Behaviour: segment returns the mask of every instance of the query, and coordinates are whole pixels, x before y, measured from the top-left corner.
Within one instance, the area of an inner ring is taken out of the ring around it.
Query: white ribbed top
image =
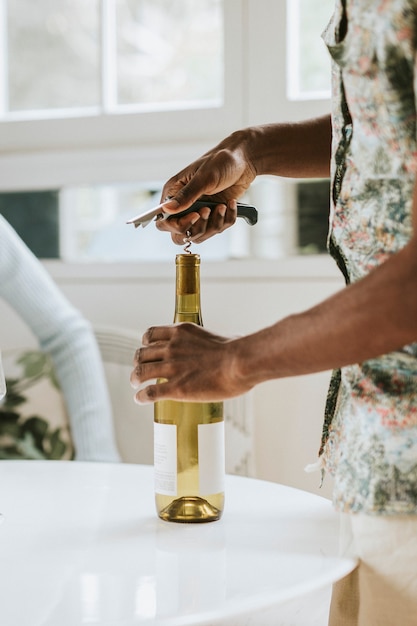
[[[100,353],[90,323],[69,302],[61,292],[48,273],[5,219],[0,214],[0,294],[28,325],[38,339],[41,349],[51,355],[66,403],[77,460],[88,461],[119,461],[120,457],[115,444],[112,410]]]

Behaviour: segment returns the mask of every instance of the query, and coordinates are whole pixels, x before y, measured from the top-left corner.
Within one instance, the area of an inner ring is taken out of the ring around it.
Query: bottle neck
[[[174,322],[188,321],[202,326],[201,306],[200,297],[200,259],[199,255],[191,254],[182,254],[176,256],[176,297]]]

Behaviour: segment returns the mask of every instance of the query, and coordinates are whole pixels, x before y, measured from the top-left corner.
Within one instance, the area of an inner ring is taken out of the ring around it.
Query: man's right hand
[[[168,199],[164,205],[164,212],[173,215],[167,220],[157,220],[156,224],[159,230],[171,232],[172,239],[177,245],[182,245],[187,231],[191,232],[191,240],[195,243],[199,243],[228,228],[234,224],[237,215],[236,200],[246,192],[256,175],[256,171],[248,156],[245,131],[237,131],[167,181],[163,188],[162,199]],[[196,201],[204,199],[220,202],[213,210],[207,207],[175,219],[175,213],[184,211]]]

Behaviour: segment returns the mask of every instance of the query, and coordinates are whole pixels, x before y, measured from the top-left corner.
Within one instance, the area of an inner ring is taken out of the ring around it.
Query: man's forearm
[[[328,177],[330,173],[331,134],[331,126],[330,115],[300,122],[263,125],[246,129],[240,132],[246,133],[247,153],[259,176],[267,174],[293,178],[304,178]]]
[[[302,313],[290,316],[268,328],[232,342],[233,360],[236,376],[249,381],[249,387],[267,380],[322,371],[360,362],[399,349],[409,343],[417,341],[417,291],[416,287],[417,265],[416,243],[411,242],[400,252],[359,282],[349,286],[316,306]]]

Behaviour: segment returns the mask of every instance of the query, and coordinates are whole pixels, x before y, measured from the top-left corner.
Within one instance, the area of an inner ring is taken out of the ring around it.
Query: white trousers
[[[349,515],[352,545],[352,550],[360,560],[358,567],[349,575],[334,585],[328,626],[417,626],[417,516],[392,516],[376,517],[364,515]]]

